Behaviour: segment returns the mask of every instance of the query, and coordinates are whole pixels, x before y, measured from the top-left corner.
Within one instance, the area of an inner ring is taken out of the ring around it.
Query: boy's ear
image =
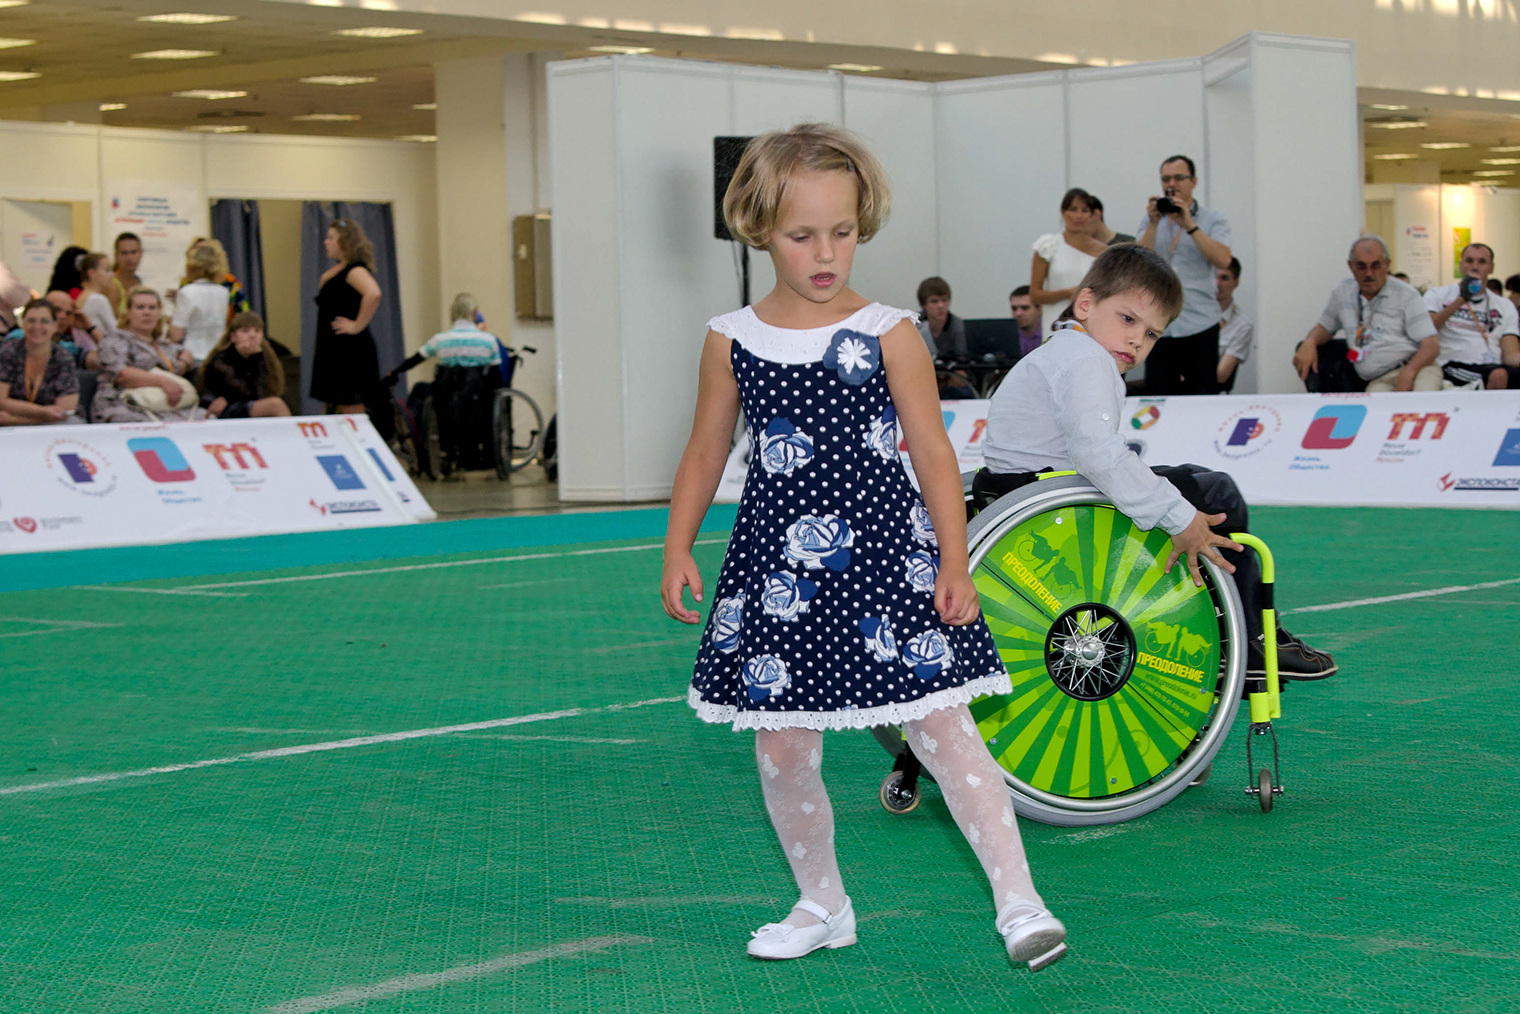
[[[1080,321],[1085,321],[1090,313],[1095,301],[1095,292],[1090,288],[1082,288],[1074,298],[1072,304],[1073,315]]]

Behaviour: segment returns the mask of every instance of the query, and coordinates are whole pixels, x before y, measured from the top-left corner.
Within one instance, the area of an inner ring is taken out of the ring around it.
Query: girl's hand
[[[696,602],[701,604],[703,587],[698,568],[689,551],[665,559],[661,586],[662,602],[667,615],[683,623],[695,624],[701,621],[700,613],[686,608],[683,596],[684,589],[689,587]]]
[[[935,608],[944,622],[957,626],[964,626],[976,620],[981,614],[979,595],[968,572],[963,569],[955,571],[950,568],[942,568],[936,577],[934,599]]]
[[[335,333],[343,335],[354,335],[359,333],[362,329],[357,326],[355,321],[349,318],[337,317],[332,323],[332,329]]]

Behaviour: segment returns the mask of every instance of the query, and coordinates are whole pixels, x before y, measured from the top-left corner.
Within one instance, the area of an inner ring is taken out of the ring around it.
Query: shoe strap
[[[829,911],[818,904],[806,898],[801,898],[793,907],[809,913],[815,916],[824,923],[829,923],[835,917]]]
[[[1022,898],[1015,898],[999,909],[995,922],[999,932],[1005,935],[1024,923],[1034,919],[1048,917],[1050,913],[1046,909]]]

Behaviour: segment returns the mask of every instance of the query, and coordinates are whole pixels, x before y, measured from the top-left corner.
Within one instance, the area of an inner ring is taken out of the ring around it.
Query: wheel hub
[[[1046,667],[1051,678],[1065,694],[1078,700],[1093,701],[1106,699],[1122,688],[1132,674],[1136,653],[1135,640],[1130,626],[1118,612],[1101,603],[1084,603],[1064,611],[1051,626],[1046,639]]]

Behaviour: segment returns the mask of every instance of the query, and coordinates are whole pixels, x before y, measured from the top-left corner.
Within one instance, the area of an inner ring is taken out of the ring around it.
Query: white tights
[[[934,777],[952,815],[980,861],[992,887],[996,909],[1016,897],[1044,906],[1033,885],[1015,817],[998,764],[992,759],[965,705],[956,705],[904,724],[904,733],[916,756]],[[833,912],[838,912],[846,899],[835,856],[833,813],[821,775],[822,734],[811,729],[789,729],[756,733],[756,753],[766,807],[802,896]],[[786,921],[801,927],[818,921],[811,914],[795,909]]]

